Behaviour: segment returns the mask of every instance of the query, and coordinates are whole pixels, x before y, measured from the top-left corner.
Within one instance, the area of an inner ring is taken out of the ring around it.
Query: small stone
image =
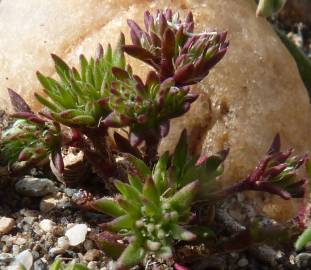
[[[33,197],[42,197],[48,194],[54,193],[56,192],[56,188],[53,181],[50,180],[46,178],[38,178],[26,176],[18,181],[15,185],[15,187],[16,191],[22,195]]]
[[[45,196],[41,201],[40,204],[40,210],[45,213],[57,208],[58,209],[64,209],[72,206],[72,205],[69,198],[65,196],[61,196],[63,195],[60,193],[58,194]]]
[[[31,250],[24,250],[16,256],[14,261],[13,264],[14,265],[20,264],[24,266],[26,270],[30,270],[32,266],[33,262],[33,257],[31,252],[29,251]]]
[[[39,212],[35,210],[31,210],[23,208],[23,209],[20,210],[20,214],[26,217],[37,217],[39,214]]]
[[[87,239],[87,241],[86,239],[83,245],[86,250],[89,250],[94,248],[94,244],[92,240]]]
[[[86,224],[75,224],[74,226],[67,230],[68,231],[64,234],[68,237],[69,241],[69,244],[72,246],[76,246],[85,241],[88,228]]]
[[[7,245],[3,245],[2,250],[3,253],[8,253],[10,251],[10,247]]]
[[[69,188],[65,188],[64,190],[65,194],[69,197],[72,197],[75,193],[79,191],[78,189]]]
[[[246,267],[248,264],[248,260],[245,258],[241,258],[238,262],[238,266],[241,267]]]
[[[87,268],[89,268],[91,270],[98,270],[97,263],[96,261],[92,261],[87,264]]]
[[[47,196],[43,198],[42,199],[40,203],[40,210],[45,213],[50,211],[56,208],[57,206],[58,200],[59,199],[54,196]]]
[[[69,240],[67,236],[63,236],[63,237],[58,238],[57,243],[57,247],[61,248],[65,250],[67,250],[69,247]]]
[[[35,251],[32,251],[33,258],[35,259],[35,260],[39,258],[40,256],[39,252]]]
[[[10,232],[13,228],[15,224],[15,220],[12,218],[5,217],[1,217],[0,220],[0,234],[6,234]]]
[[[40,228],[39,223],[35,222],[33,226],[32,227],[33,232],[38,235],[40,236],[44,234],[43,230]]]
[[[43,219],[39,224],[40,228],[45,232],[50,232],[52,231],[54,226],[55,226],[55,223],[51,220],[47,219]]]
[[[58,237],[62,236],[64,233],[64,228],[61,226],[54,226],[52,232],[53,236]]]
[[[42,250],[42,246],[41,245],[37,243],[37,244],[34,245],[32,249],[34,251],[40,252]]]
[[[260,261],[271,266],[273,266],[277,264],[277,260],[276,262],[277,256],[277,251],[274,250],[274,249],[267,245],[261,245],[263,246],[258,246],[250,248],[250,253],[256,258]]]
[[[27,239],[20,237],[18,237],[15,242],[16,245],[20,246],[24,245],[27,241]]]
[[[310,266],[311,262],[311,253],[306,253],[305,252],[298,254],[295,258],[295,262],[299,268],[304,269],[306,269],[307,266]]]
[[[84,260],[89,261],[95,261],[99,259],[102,255],[102,252],[100,250],[96,249],[91,249],[87,251],[83,257]]]
[[[32,225],[36,219],[36,217],[29,216],[25,216],[27,217],[24,217],[22,221],[30,225]]]
[[[33,265],[33,270],[43,270],[47,269],[47,267],[45,263],[40,259],[39,259],[35,261]]]
[[[15,245],[12,246],[12,253],[13,255],[17,255],[20,251],[20,247],[19,246],[15,244]]]
[[[54,247],[49,250],[49,254],[51,257],[55,257],[57,255],[65,253],[66,251],[65,249],[57,247]]]
[[[0,256],[0,261],[2,262],[6,262],[6,263],[10,262],[13,258],[13,255],[9,253],[1,253]]]

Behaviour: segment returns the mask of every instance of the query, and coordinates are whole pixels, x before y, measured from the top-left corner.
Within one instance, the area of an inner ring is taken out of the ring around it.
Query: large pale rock
[[[256,4],[249,0],[190,0],[158,1],[142,0],[138,1],[68,0],[42,1],[36,0],[22,1],[1,0],[0,8],[0,61],[1,67],[0,86],[2,92],[7,87],[15,88],[26,97],[28,101],[33,101],[32,92],[40,90],[34,74],[38,69],[47,74],[53,74],[49,53],[54,52],[65,58],[70,64],[77,65],[79,54],[84,53],[88,56],[93,53],[98,43],[115,42],[119,32],[124,31],[129,42],[126,18],[133,18],[143,25],[143,10],[169,6],[183,13],[190,9],[193,11],[199,30],[209,28],[229,31],[230,49],[222,62],[212,71],[207,79],[193,89],[202,95],[185,117],[174,120],[170,134],[161,146],[161,150],[172,149],[182,129],[186,127],[189,133],[192,151],[210,153],[229,147],[230,153],[226,166],[224,184],[236,181],[245,176],[263,154],[277,132],[281,134],[285,147],[294,146],[298,152],[311,149],[311,116],[309,100],[294,62],[269,25],[264,19],[255,17]],[[283,219],[293,214],[296,209],[294,203],[282,202],[280,207],[278,200],[267,198],[269,202],[265,209],[273,216]],[[141,74],[145,74],[146,66],[131,59],[134,70]],[[7,107],[6,94],[3,93],[1,105]]]

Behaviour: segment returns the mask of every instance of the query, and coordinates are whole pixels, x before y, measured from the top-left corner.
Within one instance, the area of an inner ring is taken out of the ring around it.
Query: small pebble
[[[86,250],[89,250],[94,248],[94,245],[92,240],[87,239],[87,241],[86,239],[83,245]]]
[[[12,218],[5,217],[1,217],[0,220],[0,234],[6,234],[10,232],[13,228],[15,224],[15,220]]]
[[[238,266],[241,267],[246,267],[248,264],[248,260],[245,258],[241,258],[238,262]]]
[[[40,259],[39,259],[35,261],[33,265],[33,270],[43,270],[47,269],[47,267],[45,263]]]
[[[19,237],[19,238],[16,239],[15,244],[19,246],[20,246],[24,245],[27,241],[27,239]]]
[[[65,188],[64,190],[65,194],[69,197],[72,197],[75,193],[79,191],[78,189],[69,188]]]
[[[61,248],[65,250],[67,250],[69,247],[69,240],[67,236],[63,236],[63,237],[58,238],[57,243],[57,247]]]
[[[9,253],[1,253],[0,256],[0,261],[8,263],[9,262],[13,259],[13,255]]]
[[[24,216],[27,217],[37,217],[39,214],[39,212],[35,210],[31,210],[23,208],[23,209],[20,210],[19,213]]]
[[[42,197],[48,194],[54,193],[56,192],[56,188],[54,182],[46,178],[39,178],[27,176],[18,181],[15,185],[15,188],[18,193],[25,196],[36,197]]]
[[[54,247],[49,250],[49,254],[51,257],[55,257],[57,255],[65,253],[66,251],[65,249],[57,247]]]
[[[20,247],[17,245],[13,245],[12,248],[12,253],[13,255],[17,255],[20,251]]]
[[[84,260],[89,261],[95,261],[99,259],[102,255],[102,252],[99,250],[95,249],[91,249],[87,251],[83,257]]]
[[[25,216],[27,217],[24,217],[22,221],[30,225],[32,225],[36,219],[36,217],[29,216]]]
[[[72,246],[76,246],[85,241],[88,229],[87,225],[83,224],[76,224],[71,227],[71,228],[67,230],[65,234],[68,238],[69,240],[69,244]]]
[[[40,203],[40,208],[41,212],[46,213],[56,208],[59,199],[54,196],[45,196],[47,197],[43,197]]]
[[[62,236],[64,233],[64,228],[61,226],[54,226],[52,232],[53,236],[58,237]]]
[[[47,219],[43,219],[39,224],[40,228],[45,232],[50,232],[52,231],[54,226],[55,226],[55,223],[51,220]]]
[[[295,258],[295,262],[300,269],[306,269],[307,266],[310,266],[311,262],[311,253],[306,253],[305,252],[298,254]]]
[[[16,256],[14,261],[12,265],[21,264],[25,267],[26,270],[30,270],[32,266],[33,262],[33,256],[30,250],[24,250]]]

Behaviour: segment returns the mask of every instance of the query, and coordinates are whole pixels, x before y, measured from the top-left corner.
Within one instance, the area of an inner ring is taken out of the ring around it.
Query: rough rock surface
[[[285,147],[294,146],[298,152],[311,149],[311,126],[310,122],[311,116],[309,100],[305,89],[300,79],[294,62],[265,19],[254,17],[255,2],[247,0],[212,0],[206,1],[200,0],[156,1],[146,0],[136,1],[130,0],[116,1],[84,0],[66,1],[56,0],[52,2],[34,0],[28,1],[18,0],[14,1],[2,0],[0,14],[1,21],[0,32],[2,38],[0,42],[0,61],[1,67],[0,86],[3,92],[7,86],[16,89],[31,102],[33,91],[41,89],[35,79],[35,71],[39,68],[43,73],[52,75],[52,68],[49,53],[54,52],[76,65],[78,61],[78,55],[82,53],[89,55],[93,53],[98,42],[106,45],[108,41],[115,42],[119,31],[124,31],[129,41],[126,18],[134,18],[143,24],[143,10],[168,6],[179,9],[182,13],[189,9],[193,11],[195,19],[198,23],[198,31],[207,27],[228,30],[231,43],[229,51],[224,59],[210,74],[208,78],[193,90],[201,92],[201,97],[192,107],[191,111],[181,119],[173,121],[171,133],[160,149],[172,148],[183,128],[188,127],[192,149],[197,152],[211,153],[226,147],[230,147],[230,154],[226,164],[224,183],[232,182],[246,175],[264,153],[276,132],[280,133]],[[286,202],[286,212],[283,205],[278,207],[279,200],[269,199],[269,206],[266,210],[273,216],[283,219],[294,214],[295,204]],[[2,94],[1,106],[7,107],[6,94]],[[145,65],[139,64],[140,73],[144,73]],[[131,61],[137,69],[137,62]]]

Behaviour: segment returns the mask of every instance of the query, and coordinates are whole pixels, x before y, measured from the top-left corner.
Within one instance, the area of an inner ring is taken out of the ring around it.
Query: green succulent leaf
[[[63,268],[61,260],[57,259],[56,259],[50,267],[50,269],[48,270],[63,270]]]
[[[183,130],[180,137],[177,145],[175,149],[174,153],[172,157],[172,165],[174,166],[174,170],[177,171],[177,180],[181,175],[183,167],[184,168],[187,161],[188,146],[187,139],[187,135],[186,130]]]
[[[153,177],[148,177],[145,182],[143,188],[143,195],[149,200],[156,205],[159,205],[160,201],[160,195],[158,190],[152,178]]]
[[[152,173],[148,166],[141,160],[132,155],[128,154],[127,153],[126,157],[130,164],[130,170],[137,174],[139,176],[145,179],[153,175],[152,174]]]
[[[139,192],[136,188],[131,186],[131,185],[121,182],[123,181],[116,180],[114,184],[119,191],[124,197],[126,199],[130,201],[136,201],[136,202],[140,200],[140,196]]]
[[[190,183],[176,192],[169,200],[170,205],[175,209],[178,211],[183,211],[189,208],[195,197],[199,187],[199,181],[197,180]]]
[[[137,241],[137,240],[129,244],[129,245],[124,251],[120,257],[117,262],[117,266],[120,267],[129,267],[133,266],[137,264],[144,258],[145,254],[146,254],[144,249],[141,245],[140,241]]]
[[[125,213],[123,209],[117,204],[115,199],[114,198],[104,197],[102,198],[97,200],[93,202],[93,207],[98,211],[109,215],[114,217],[118,217],[124,215]]]
[[[295,248],[298,252],[299,251],[305,247],[307,243],[311,241],[311,226],[307,228],[298,238],[295,244]]]
[[[196,235],[190,231],[189,231],[178,225],[176,225],[172,227],[172,232],[174,239],[178,240],[187,241],[192,241],[196,239]]]
[[[168,176],[167,172],[169,157],[169,152],[165,152],[159,159],[153,171],[153,177],[156,187],[159,191],[161,193],[163,193],[168,187]]]
[[[130,185],[134,188],[140,192],[142,191],[143,187],[143,185],[141,179],[137,176],[129,174],[128,173],[128,177]]]
[[[129,230],[132,228],[133,224],[133,220],[131,216],[129,215],[123,215],[119,217],[118,217],[110,222],[104,224],[101,226],[106,229],[113,232],[118,232],[124,230]]]

